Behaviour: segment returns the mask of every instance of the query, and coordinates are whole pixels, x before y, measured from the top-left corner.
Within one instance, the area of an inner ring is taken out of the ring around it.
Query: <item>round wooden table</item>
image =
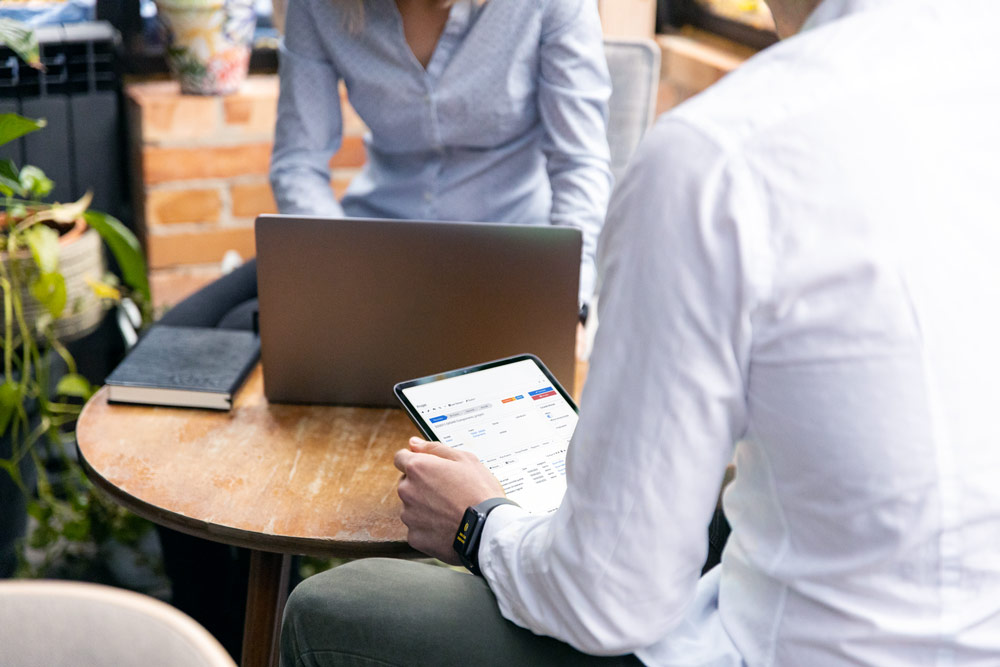
[[[417,431],[403,411],[397,409],[271,404],[264,398],[262,373],[259,364],[238,394],[232,412],[108,404],[106,386],[87,403],[77,425],[77,440],[82,464],[93,483],[130,511],[161,525],[202,538],[251,549],[250,578],[244,631],[242,664],[254,667],[276,665],[280,624],[288,587],[291,553],[327,557],[420,557],[406,542],[406,528],[399,520],[401,505],[395,490],[399,475],[392,463],[393,456]],[[587,372],[586,362],[578,362],[575,381],[577,396]]]
[[[251,549],[250,580],[243,643],[243,665],[277,665],[277,641],[289,577],[290,553],[325,557],[418,556],[406,543],[406,529],[399,520],[400,502],[395,491],[399,475],[391,463],[394,454],[416,430],[402,410],[322,406],[269,404],[263,396],[262,372],[258,366],[240,391],[231,412],[108,404],[106,387],[87,403],[78,422],[77,435],[81,459],[91,481],[123,506],[148,520],[192,535]]]

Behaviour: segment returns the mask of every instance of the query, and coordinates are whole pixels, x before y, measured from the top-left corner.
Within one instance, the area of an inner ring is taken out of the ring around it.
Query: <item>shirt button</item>
[[[432,201],[433,197],[431,191],[430,193],[429,191],[424,193],[424,200],[428,202]]]
[[[429,103],[431,101],[431,97],[429,94],[425,94],[423,97],[424,101]]]

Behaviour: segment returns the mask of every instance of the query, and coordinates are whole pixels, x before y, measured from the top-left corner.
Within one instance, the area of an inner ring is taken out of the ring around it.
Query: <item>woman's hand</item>
[[[413,436],[409,442],[409,448],[400,450],[395,455],[394,466],[403,473],[396,490],[403,504],[401,519],[408,529],[408,542],[415,549],[448,563],[456,565],[461,564],[453,548],[454,538],[466,509],[487,499],[505,496],[502,486],[476,456],[468,452],[457,450],[437,442],[429,442]]]

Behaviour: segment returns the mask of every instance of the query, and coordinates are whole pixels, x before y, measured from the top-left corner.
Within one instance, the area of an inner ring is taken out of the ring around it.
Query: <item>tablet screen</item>
[[[558,508],[565,490],[565,454],[577,422],[576,407],[563,389],[536,357],[523,355],[399,384],[395,390],[411,417],[426,436],[453,447],[471,451],[486,465],[502,484],[508,497],[530,512],[538,514],[553,512]]]

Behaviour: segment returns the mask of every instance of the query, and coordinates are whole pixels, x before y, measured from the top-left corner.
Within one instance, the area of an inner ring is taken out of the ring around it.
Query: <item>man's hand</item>
[[[393,465],[404,474],[398,484],[397,492],[403,504],[401,519],[408,529],[408,542],[415,549],[451,564],[460,564],[457,555],[453,549],[454,538],[466,509],[487,499],[505,496],[504,489],[484,465],[472,453],[457,450],[442,444],[414,437],[409,440],[409,449],[398,450]]]

